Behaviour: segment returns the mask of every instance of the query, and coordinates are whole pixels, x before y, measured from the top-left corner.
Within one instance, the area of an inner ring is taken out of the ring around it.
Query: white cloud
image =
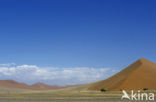
[[[12,66],[17,64],[13,63],[7,63],[5,64],[0,64],[1,68],[3,65],[3,67],[7,67]]]
[[[118,71],[115,71],[110,68],[92,68],[84,67],[66,68],[53,68],[55,67],[41,68],[40,67],[33,65],[22,65],[20,66],[16,66],[12,67],[6,66],[0,66],[0,79],[3,80],[10,79],[15,80],[20,82],[24,82],[30,84],[36,83],[37,82],[41,82],[54,85],[70,85],[79,84],[88,83],[104,79],[108,77],[117,72]]]

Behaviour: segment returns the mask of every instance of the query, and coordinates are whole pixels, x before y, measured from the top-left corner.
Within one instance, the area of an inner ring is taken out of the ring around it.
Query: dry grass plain
[[[122,93],[120,92],[100,92],[94,91],[86,92],[88,91],[84,92],[61,92],[54,91],[50,92],[31,92],[15,93],[0,93],[0,102],[132,102],[128,100],[122,100],[120,99],[122,95]],[[139,102],[146,102],[144,101],[136,101]],[[156,102],[154,101],[153,101],[151,102]]]

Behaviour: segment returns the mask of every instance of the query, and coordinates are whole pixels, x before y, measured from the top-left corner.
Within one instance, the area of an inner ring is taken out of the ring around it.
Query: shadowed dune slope
[[[108,79],[97,82],[94,83],[89,86],[88,90],[99,90],[104,88],[104,89],[112,91],[129,90],[143,90],[144,88],[148,88],[150,90],[156,90],[156,63],[154,63],[146,59],[142,58],[137,61],[120,72],[109,78]]]

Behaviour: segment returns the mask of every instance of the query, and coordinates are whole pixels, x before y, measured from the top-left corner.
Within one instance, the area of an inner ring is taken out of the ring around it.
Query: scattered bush
[[[148,90],[148,88],[143,88],[144,91]]]
[[[101,92],[106,92],[108,90],[104,89],[101,89]]]

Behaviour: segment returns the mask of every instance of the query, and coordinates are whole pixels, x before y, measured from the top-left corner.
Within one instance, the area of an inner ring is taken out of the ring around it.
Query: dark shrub
[[[99,90],[102,92],[106,92],[108,90],[104,89]]]
[[[148,88],[143,88],[144,91],[148,90]]]

